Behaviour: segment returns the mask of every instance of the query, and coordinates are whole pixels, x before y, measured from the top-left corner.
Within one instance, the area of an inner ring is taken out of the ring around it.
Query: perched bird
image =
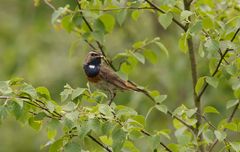
[[[110,100],[108,104],[111,105],[112,102],[116,94],[116,91],[119,90],[123,91],[126,90],[131,90],[144,93],[146,95],[153,101],[155,102],[155,101],[151,95],[145,90],[138,87],[132,82],[130,81],[126,81],[122,79],[116,74],[114,70],[112,70],[106,63],[105,65],[104,59],[105,59],[101,52],[91,51],[87,54],[83,67],[85,72],[85,73],[89,82],[94,83],[97,87],[97,88],[108,91],[110,94]]]

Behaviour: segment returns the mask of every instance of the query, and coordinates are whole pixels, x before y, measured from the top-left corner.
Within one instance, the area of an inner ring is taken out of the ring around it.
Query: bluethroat
[[[154,101],[153,97],[145,90],[138,87],[134,83],[130,81],[126,81],[122,79],[117,75],[115,71],[110,68],[104,61],[106,61],[104,56],[103,56],[101,52],[91,51],[87,54],[83,67],[85,72],[85,73],[89,82],[93,83],[98,88],[109,92],[110,94],[110,100],[108,104],[111,105],[111,104],[113,100],[116,95],[116,91],[119,90],[123,90],[121,91],[127,90],[131,90],[144,93],[147,96],[153,101]]]

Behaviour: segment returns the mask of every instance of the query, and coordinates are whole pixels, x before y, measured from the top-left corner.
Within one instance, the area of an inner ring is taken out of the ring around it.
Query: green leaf
[[[230,142],[230,144],[234,151],[235,150],[236,152],[240,152],[240,142]]]
[[[54,24],[58,22],[59,17],[63,15],[67,10],[67,8],[70,6],[66,5],[68,6],[63,7],[65,8],[61,7],[60,6],[57,10],[56,9],[52,15],[52,19],[51,20],[52,24]]]
[[[41,127],[42,123],[41,121],[37,120],[36,120],[32,117],[30,118],[29,118],[28,122],[30,126],[34,129],[38,131]]]
[[[132,152],[140,152],[135,146],[133,143],[127,140],[128,141],[125,141],[124,145],[124,149],[127,149],[127,151]]]
[[[132,53],[135,58],[143,64],[145,63],[145,57],[141,54],[137,52],[133,53]]]
[[[218,84],[219,84],[219,80],[217,78],[213,77],[206,77],[206,82],[215,88],[217,88]]]
[[[204,84],[205,77],[200,77],[197,82],[196,86],[195,87],[195,91],[199,96],[200,91],[201,91]]]
[[[162,105],[155,105],[156,109],[157,109],[162,112],[166,114],[168,111],[168,109],[166,105],[160,104]]]
[[[202,57],[203,58],[205,54],[203,46],[203,45],[200,41],[198,52],[201,58]]]
[[[85,136],[90,132],[91,128],[90,129],[85,121],[84,124],[83,122],[79,128],[78,127],[79,137],[80,139],[84,139]]]
[[[208,106],[204,108],[204,113],[213,113],[220,114],[218,110],[215,108],[211,106]]]
[[[69,86],[71,85],[66,84],[64,87],[64,92],[63,90],[60,94],[61,96],[61,100],[62,102],[66,101],[70,94],[72,94],[73,89]]]
[[[113,151],[121,151],[121,150],[126,139],[126,134],[121,128],[117,127],[115,127],[112,133],[112,138],[113,142],[112,145]]]
[[[74,110],[76,108],[76,104],[73,102],[68,102],[67,104],[62,106],[62,110],[67,111],[69,112]]]
[[[154,97],[154,98],[157,104],[159,104],[163,102],[163,101],[167,99],[167,95],[161,95]]]
[[[107,32],[105,28],[105,26],[103,22],[99,19],[96,19],[94,23],[94,27],[93,25],[94,31],[97,31],[103,33]]]
[[[140,15],[140,14],[139,10],[134,10],[131,15],[131,16],[133,20],[137,21]]]
[[[113,115],[112,110],[110,106],[105,104],[101,104],[97,105],[99,106],[99,112],[103,114],[108,117],[113,117]]]
[[[201,31],[202,27],[202,21],[197,21],[196,23],[189,28],[190,33],[195,35],[199,33]]]
[[[144,55],[152,64],[156,64],[158,60],[158,58],[156,54],[156,53],[151,50],[148,49],[144,51]]]
[[[94,39],[99,42],[102,43],[104,42],[104,33],[101,31],[95,31],[91,33]]]
[[[142,48],[146,45],[146,41],[138,41],[136,42],[131,46],[135,49]]]
[[[227,110],[228,109],[238,104],[239,103],[239,99],[232,99],[234,100],[229,100],[226,105]]]
[[[214,133],[216,137],[220,142],[224,140],[227,136],[227,134],[225,132],[221,131],[215,130]]]
[[[63,138],[59,139],[52,144],[49,149],[49,152],[59,152],[63,150],[61,150],[63,146],[63,139],[61,139]]]
[[[127,9],[123,9],[125,10],[121,10],[117,15],[116,18],[119,25],[121,26],[125,20],[127,15]]]
[[[203,134],[204,142],[205,140],[208,144],[213,142],[214,138],[215,139],[213,131],[209,129],[203,131]]]
[[[53,140],[57,134],[57,130],[53,128],[49,128],[48,127],[47,132],[48,139]]]
[[[26,94],[33,98],[37,98],[37,93],[34,87],[30,85],[26,84],[25,84],[22,90],[21,91],[21,92]]]
[[[81,151],[81,147],[78,143],[74,142],[69,142],[71,143],[67,143],[64,147],[64,152],[80,152]]]
[[[166,55],[168,58],[169,54],[167,48],[160,42],[155,42],[157,45]]]
[[[159,23],[163,26],[164,29],[167,29],[170,24],[172,23],[172,19],[173,17],[171,13],[166,13],[168,14],[163,14],[159,15],[158,19]]]
[[[215,52],[218,51],[219,47],[219,42],[217,40],[209,39],[205,42],[204,46],[205,46],[207,51],[211,52]]]
[[[181,12],[180,19],[182,21],[187,21],[188,22],[189,21],[189,17],[193,14],[193,12],[186,10],[185,10]]]
[[[10,87],[8,83],[8,81],[0,81],[0,93],[4,95],[8,95],[8,94],[12,93],[12,89]]]
[[[187,34],[186,33],[182,33],[180,38],[178,42],[178,45],[180,49],[183,53],[186,53],[188,51],[187,38]]]
[[[66,117],[67,118],[73,122],[74,122],[78,119],[79,115],[79,111],[75,111],[68,113],[65,115]]]
[[[89,119],[87,123],[88,128],[89,128],[96,133],[100,133],[101,131],[101,125],[100,121],[96,118],[91,118],[93,119]]]
[[[82,95],[87,89],[85,88],[76,88],[78,89],[74,89],[72,93],[71,99],[73,100]]]
[[[38,95],[46,99],[50,100],[51,99],[50,94],[47,88],[45,87],[40,87],[36,88],[36,91]]]
[[[62,18],[62,22],[61,23],[63,28],[69,33],[74,29],[74,25],[72,21],[72,16],[68,15],[69,16],[65,16]]]
[[[72,20],[73,24],[77,27],[80,27],[82,25],[83,21],[83,19],[81,15],[78,14],[80,13],[76,13],[73,17]]]
[[[102,14],[104,15],[100,16],[100,19],[103,23],[107,32],[111,32],[113,29],[115,25],[115,20],[113,16],[109,14]]]

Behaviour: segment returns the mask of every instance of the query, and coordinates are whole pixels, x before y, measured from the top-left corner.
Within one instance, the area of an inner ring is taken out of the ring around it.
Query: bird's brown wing
[[[137,87],[133,83],[129,83],[128,81],[123,80],[111,69],[105,65],[101,65],[100,72],[100,77],[109,83],[120,89],[127,90],[133,90],[137,91]]]

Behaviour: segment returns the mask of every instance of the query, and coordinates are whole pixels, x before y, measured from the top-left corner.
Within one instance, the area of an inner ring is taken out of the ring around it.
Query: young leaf
[[[134,55],[133,56],[139,61],[143,64],[145,63],[145,57],[141,54],[137,52],[136,52],[132,54]]]
[[[238,104],[239,103],[239,99],[232,99],[234,100],[229,100],[227,103],[226,108],[228,109]]]
[[[166,114],[168,111],[168,109],[166,105],[160,104],[162,105],[155,105],[156,108],[160,111]]]
[[[204,108],[204,113],[213,113],[220,114],[218,110],[215,108],[211,106],[208,106]]]
[[[185,10],[181,12],[180,19],[182,21],[187,21],[188,23],[189,19],[188,19],[193,13],[193,12],[186,10]]]
[[[217,88],[218,84],[219,84],[219,80],[217,78],[213,77],[206,77],[206,82],[215,88]]]
[[[115,25],[115,20],[113,16],[109,14],[102,14],[104,15],[100,16],[100,20],[104,23],[105,28],[107,32],[111,32],[113,29]]]
[[[36,87],[37,94],[42,97],[49,100],[51,99],[50,94],[47,88],[45,87],[38,87],[37,89]]]
[[[181,36],[178,42],[178,45],[180,49],[183,53],[186,53],[188,51],[187,40],[187,35],[188,34],[185,33],[181,34]]]
[[[85,88],[76,88],[78,89],[74,89],[72,93],[72,96],[71,97],[73,101],[75,99],[84,93],[87,89]]]
[[[196,86],[195,87],[195,91],[198,95],[199,94],[204,84],[205,77],[200,77],[197,82]]]
[[[125,20],[127,15],[127,9],[125,9],[121,11],[117,14],[116,18],[117,16],[116,20],[117,19],[118,24],[121,26]]]
[[[166,55],[168,58],[169,54],[167,48],[160,42],[155,42],[158,46]]]
[[[112,133],[112,138],[113,142],[112,145],[113,151],[121,151],[121,150],[126,139],[126,134],[121,128],[117,127],[115,127]]]
[[[234,151],[235,150],[236,152],[240,152],[240,142],[230,142],[230,144]]]
[[[64,147],[64,152],[80,152],[81,151],[81,147],[80,144],[79,144],[75,142],[69,142],[71,143],[67,143]]]
[[[220,142],[224,140],[227,136],[227,134],[225,132],[221,131],[215,130],[214,133],[216,137]]]
[[[167,29],[170,24],[172,23],[172,19],[173,17],[171,13],[166,13],[168,14],[163,14],[159,15],[158,19],[159,23],[163,26],[164,29]]]
[[[131,15],[131,16],[133,20],[137,21],[140,15],[140,14],[139,10],[134,10]]]

